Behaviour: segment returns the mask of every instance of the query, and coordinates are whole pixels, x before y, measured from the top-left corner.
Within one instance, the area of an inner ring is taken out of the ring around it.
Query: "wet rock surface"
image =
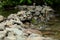
[[[48,37],[43,37],[41,31],[39,31],[39,27],[37,28],[33,25],[35,25],[42,22],[42,19],[45,23],[44,18],[45,15],[41,15],[46,12],[41,11],[42,9],[42,7],[41,6],[37,6],[35,10],[34,7],[30,6],[31,7],[26,9],[28,9],[28,11],[24,10],[20,11],[16,14],[13,14],[9,15],[4,21],[4,17],[2,16],[0,16],[0,21],[2,21],[0,24],[0,40],[56,40],[54,38]],[[32,23],[31,21],[34,19],[34,21]],[[24,7],[21,9],[26,8],[26,6]],[[50,8],[45,8],[48,9]],[[44,8],[43,10],[45,10]],[[49,12],[48,10],[47,12]],[[41,13],[42,12],[44,13]],[[49,18],[49,17],[48,16],[48,18]],[[39,19],[39,20],[38,21],[38,19]],[[48,20],[48,19],[47,18],[47,20]]]

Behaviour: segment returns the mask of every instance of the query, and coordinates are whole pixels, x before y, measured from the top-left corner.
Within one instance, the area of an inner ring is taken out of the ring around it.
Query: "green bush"
[[[60,0],[44,0],[44,2],[45,2],[49,5],[60,4]]]
[[[27,1],[28,4],[29,2],[29,4],[33,2],[30,0],[0,0],[0,7],[2,7],[6,5],[11,5],[9,6],[16,5],[23,3]]]
[[[11,5],[12,6],[12,5],[18,5],[18,4],[22,4],[27,1],[28,4],[32,3],[32,0],[0,0],[0,7],[6,6],[5,5]],[[53,5],[53,4],[60,4],[60,0],[43,0],[44,2],[47,3],[48,5]],[[37,0],[33,0],[33,2]],[[37,2],[39,2],[37,1]],[[39,1],[40,1],[40,0]],[[41,2],[42,2],[42,1]]]

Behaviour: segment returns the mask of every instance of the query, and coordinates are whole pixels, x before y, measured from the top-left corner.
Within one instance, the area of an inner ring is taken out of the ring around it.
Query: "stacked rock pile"
[[[21,11],[16,14],[12,14],[10,15],[6,18],[0,15],[0,40],[56,40],[50,37],[43,37],[41,32],[40,31],[35,29],[31,29],[29,26],[31,22],[29,21],[34,17],[35,17],[40,14],[40,12],[38,11],[35,13],[35,10],[34,12],[28,11]],[[39,10],[38,6],[36,10],[38,10]],[[32,14],[33,12],[34,14]],[[38,13],[38,14],[37,15],[37,13]],[[35,18],[35,19],[36,19],[37,18]],[[28,24],[28,22],[29,22],[29,23]],[[26,23],[26,24],[25,25],[25,23]]]

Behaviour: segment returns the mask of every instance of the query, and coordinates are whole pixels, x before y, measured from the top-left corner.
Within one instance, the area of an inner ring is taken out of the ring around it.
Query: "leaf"
[[[26,0],[29,2],[27,3],[32,3],[32,1],[30,0]]]
[[[25,0],[20,0],[20,4],[21,3]]]

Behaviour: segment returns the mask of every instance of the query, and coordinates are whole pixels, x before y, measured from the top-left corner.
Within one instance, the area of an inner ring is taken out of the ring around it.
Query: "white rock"
[[[29,11],[25,14],[27,15],[31,15],[31,12]]]
[[[12,31],[8,31],[8,36],[6,37],[17,36],[13,34],[16,34]]]
[[[4,37],[5,37],[7,31],[5,29],[4,31],[0,31],[0,40]]]
[[[5,25],[8,25],[10,27],[12,24],[13,26],[13,20],[6,20]]]
[[[12,31],[17,35],[22,35],[23,33],[23,31],[16,28],[6,28],[7,31]]]
[[[28,38],[22,35],[20,36],[15,37],[18,39],[16,40],[26,40]]]
[[[8,19],[15,18],[15,15],[17,14],[10,14],[8,17]]]
[[[32,34],[26,39],[29,40],[43,40],[41,39],[39,34]]]
[[[34,8],[36,7],[33,6],[28,6],[27,8],[29,11],[33,9]]]
[[[54,11],[53,10],[52,8],[48,6],[44,6],[43,11],[42,9],[41,13],[45,13],[50,11]]]
[[[16,40],[16,37],[15,36],[11,36],[9,37],[5,37],[4,40]]]
[[[21,11],[16,14],[18,15],[25,14],[26,11]]]
[[[9,27],[14,28],[22,29],[23,28],[19,25],[15,24]]]
[[[26,39],[29,40],[54,40],[52,38],[48,37],[43,37],[37,34],[32,34]]]
[[[0,23],[0,30],[4,30],[5,28],[4,24],[2,23]]]
[[[40,6],[36,6],[36,10],[35,8],[36,11],[41,11],[42,9],[42,7]]]
[[[36,11],[34,15],[40,15],[40,12],[38,11]]]
[[[0,21],[3,21],[4,19],[4,18],[1,14],[0,16]]]
[[[24,33],[20,30],[15,28],[14,30],[13,28],[14,33],[16,33],[18,35],[22,35]]]
[[[41,37],[42,35],[32,33],[29,37]]]

